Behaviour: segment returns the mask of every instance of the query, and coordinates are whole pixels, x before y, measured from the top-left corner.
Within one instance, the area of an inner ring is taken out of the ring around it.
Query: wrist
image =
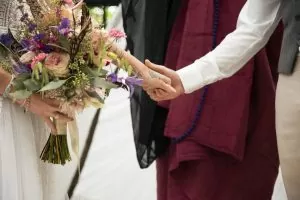
[[[25,109],[25,113],[26,112],[30,109],[31,103],[31,96],[25,99],[19,100],[14,101],[19,105],[19,106]]]
[[[180,83],[180,87],[179,91],[180,95],[186,94],[185,93],[184,87],[181,81]]]
[[[11,90],[12,92],[13,86],[13,82],[15,78],[15,76],[13,75],[11,75],[10,79],[8,83],[8,85],[7,83],[3,93],[2,94],[3,97],[5,98],[9,98],[10,94]]]
[[[3,77],[1,73],[0,80],[0,95],[2,96],[5,92],[7,89],[7,88],[10,84],[11,80],[11,76],[8,74],[3,74]]]

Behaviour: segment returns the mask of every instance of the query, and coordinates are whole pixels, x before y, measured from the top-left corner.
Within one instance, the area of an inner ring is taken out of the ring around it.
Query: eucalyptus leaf
[[[29,79],[27,80],[26,80],[23,82],[27,90],[35,92],[36,91],[40,90],[41,88],[41,84],[37,81],[33,79]]]
[[[93,83],[92,81],[93,86],[100,88],[108,89],[117,88],[118,88],[118,86],[110,82],[109,82],[102,78],[96,77],[95,79],[94,77]]]
[[[25,99],[31,96],[32,94],[32,92],[27,90],[19,90],[17,91],[16,91],[12,93],[10,93],[11,97],[14,99]]]
[[[57,80],[59,81],[54,81],[50,82],[39,91],[41,92],[51,90],[57,89],[59,88],[66,83],[67,80]]]

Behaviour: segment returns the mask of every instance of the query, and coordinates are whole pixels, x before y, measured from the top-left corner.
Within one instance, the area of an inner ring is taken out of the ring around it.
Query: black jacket
[[[121,1],[122,0],[85,0],[86,3],[90,6],[114,6],[118,5]]]
[[[121,2],[122,4],[124,29],[127,35],[127,47],[134,56],[143,61],[147,58],[158,64],[163,64],[167,47],[169,37],[181,0],[122,0],[118,1],[114,0],[86,0],[88,5],[116,5]],[[147,94],[140,88],[136,88],[133,96],[131,99],[131,112],[133,128],[138,160],[141,168],[147,168],[164,150],[168,143],[167,139],[163,137],[164,125],[167,115],[167,111],[157,107],[155,102],[151,100]]]

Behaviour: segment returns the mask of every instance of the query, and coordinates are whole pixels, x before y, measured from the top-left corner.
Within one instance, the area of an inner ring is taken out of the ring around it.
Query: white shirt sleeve
[[[192,64],[182,69],[177,71],[181,79],[186,93],[190,93],[207,85],[232,75],[240,69],[265,45],[276,28],[282,16],[283,5],[281,0],[248,0],[241,11],[238,20],[236,30],[226,36],[219,46],[214,50],[203,57],[197,60]]]

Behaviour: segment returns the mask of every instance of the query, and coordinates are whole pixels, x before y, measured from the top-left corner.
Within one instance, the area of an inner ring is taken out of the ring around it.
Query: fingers
[[[169,76],[169,69],[164,66],[158,65],[153,63],[148,60],[146,60],[145,63],[146,66],[150,68],[149,74],[151,78],[157,78],[162,80],[166,83],[170,85],[171,83],[171,78]]]
[[[51,130],[51,133],[56,134],[57,134],[57,130],[55,125],[52,120],[48,117],[43,117],[43,118],[45,122]]]
[[[167,93],[176,93],[176,91],[171,85],[167,84],[164,82],[160,80],[152,80],[153,82],[153,86],[155,89],[159,89],[163,90]]]
[[[168,77],[157,72],[152,70],[153,69],[150,69],[149,74],[151,78],[155,78],[160,79],[165,82],[165,83],[170,85],[171,83],[171,79]]]
[[[57,120],[64,122],[68,122],[74,120],[68,116],[67,115],[60,112],[56,112],[58,111],[50,113],[49,113],[48,117],[50,117]]]
[[[145,61],[145,65],[151,69],[155,71],[164,75],[165,75],[166,71],[167,71],[165,67],[160,65],[155,64],[151,62],[147,59]]]
[[[44,101],[48,104],[54,107],[59,108],[61,106],[61,102],[55,99],[45,99]]]
[[[157,89],[156,91],[155,89],[155,92],[157,96],[162,98],[163,97],[167,96],[169,94],[167,92],[161,89]]]
[[[174,98],[174,94],[170,94],[165,92],[165,91],[157,89],[155,90],[148,90],[147,93],[150,97],[153,100],[158,102],[172,99]]]
[[[151,99],[158,102],[161,101],[156,95],[154,91],[152,89],[151,91],[147,91],[147,93]]]
[[[165,90],[168,93],[175,93],[176,91],[172,86],[159,79],[146,79],[145,81],[144,79],[142,86],[144,90],[148,90],[159,89]]]

